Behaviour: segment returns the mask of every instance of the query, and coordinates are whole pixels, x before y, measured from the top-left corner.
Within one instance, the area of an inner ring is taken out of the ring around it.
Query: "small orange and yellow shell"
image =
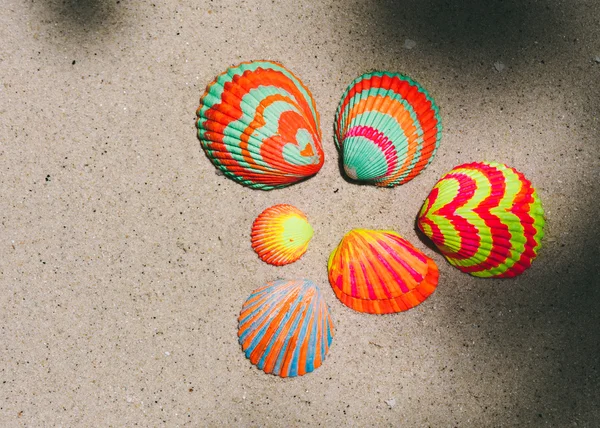
[[[279,204],[266,209],[257,217],[252,226],[251,239],[252,247],[261,259],[267,263],[279,266],[295,262],[304,254],[313,235],[313,230],[304,213],[294,206],[286,204]]]

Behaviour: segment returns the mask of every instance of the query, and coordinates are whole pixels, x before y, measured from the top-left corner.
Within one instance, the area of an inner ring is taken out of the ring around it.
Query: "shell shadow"
[[[422,232],[418,226],[418,214],[416,217],[415,215],[414,228],[417,236],[421,242],[431,250],[438,254],[443,255],[442,253],[432,241]]]

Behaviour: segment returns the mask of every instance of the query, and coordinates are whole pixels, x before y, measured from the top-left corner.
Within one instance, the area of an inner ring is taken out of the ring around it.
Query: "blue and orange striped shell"
[[[420,173],[431,161],[440,143],[442,128],[438,108],[428,93],[416,82],[402,74],[387,72],[372,72],[360,76],[351,83],[345,92],[337,109],[334,125],[334,135],[336,146],[340,152],[345,173],[352,179],[380,186],[390,187],[406,183]]]
[[[333,336],[333,325],[328,308],[318,287],[311,280],[278,280],[269,283],[253,292],[243,305],[239,318],[239,341],[246,356],[262,371],[284,377],[295,377],[311,372],[322,364],[330,347]]]
[[[201,98],[197,113],[198,136],[202,147],[210,161],[228,177],[249,187],[267,190],[284,187],[310,177],[319,171],[324,161],[318,115],[311,93],[293,73],[278,63],[267,61],[252,61],[230,68],[220,75],[209,85]]]

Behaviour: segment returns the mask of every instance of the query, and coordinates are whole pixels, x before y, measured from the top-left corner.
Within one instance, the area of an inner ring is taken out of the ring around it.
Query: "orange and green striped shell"
[[[434,261],[428,257],[395,232],[379,230],[353,229],[345,235],[339,245],[331,254],[328,261],[329,281],[337,297],[346,305],[357,311],[375,314],[384,314],[405,311],[421,303],[434,292],[438,282],[438,269]]]
[[[228,177],[250,187],[266,190],[284,187],[310,177],[319,171],[324,161],[318,115],[311,93],[293,73],[280,64],[268,61],[253,61],[230,68],[215,79],[207,88],[200,100],[200,105],[197,110],[197,128],[201,145],[210,161]]]
[[[304,254],[313,235],[313,230],[304,213],[294,206],[286,204],[280,204],[265,209],[254,221],[251,233],[251,241],[252,247],[264,262],[279,266],[295,262]]]
[[[334,134],[336,146],[340,152],[345,173],[352,179],[389,187],[406,183],[420,173],[431,161],[440,143],[442,128],[438,108],[428,93],[419,84],[408,77],[398,73],[384,72],[374,72],[364,74],[353,81],[346,90],[337,109],[334,124]]]
[[[333,338],[333,325],[329,310],[319,289],[311,280],[279,280],[271,282],[253,292],[243,305],[239,318],[239,341],[247,358],[261,370],[283,377],[295,377],[311,372],[322,364],[327,354]]]
[[[512,277],[520,274],[531,265],[541,246],[545,221],[541,202],[529,180],[520,172],[503,164],[494,162],[475,162],[457,166],[440,179],[427,198],[418,216],[418,227],[434,242],[450,263],[462,271],[478,277]]]

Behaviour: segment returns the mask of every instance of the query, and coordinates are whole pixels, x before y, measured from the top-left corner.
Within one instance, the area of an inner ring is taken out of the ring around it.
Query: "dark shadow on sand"
[[[522,48],[545,39],[549,29],[554,30],[560,23],[558,16],[562,13],[553,6],[556,3],[545,0],[536,1],[504,0],[464,0],[460,1],[446,0],[375,0],[370,2],[373,18],[387,36],[388,45],[403,45],[405,38],[414,38],[426,41],[437,49],[450,54],[458,54],[474,57],[496,57],[500,54],[517,56]]]
[[[41,21],[51,25],[52,31],[58,31],[71,44],[84,43],[94,43],[113,32],[116,26],[124,23],[125,5],[119,0],[45,0],[36,7],[41,17]]]
[[[473,361],[456,361],[452,363],[460,376],[476,382],[490,382],[495,385],[514,384],[514,367],[518,370],[520,389],[503,394],[511,399],[503,408],[520,426],[591,426],[600,414],[596,404],[600,381],[600,235],[598,222],[587,227],[578,226],[590,221],[594,209],[587,209],[591,204],[599,208],[600,193],[597,186],[595,194],[580,195],[579,213],[573,212],[570,234],[549,240],[553,224],[546,224],[547,235],[533,267],[520,276],[510,279],[479,279],[460,273],[445,260],[439,263],[440,272],[449,272],[441,278],[451,283],[440,283],[439,289],[446,288],[445,297],[450,300],[438,312],[441,327],[451,319],[448,343],[462,343],[469,348]],[[431,68],[439,58],[450,58],[454,74],[474,79],[472,86],[464,89],[476,93],[486,87],[485,82],[476,80],[483,75],[476,65],[489,65],[500,59],[506,59],[512,68],[527,67],[537,56],[550,58],[561,55],[570,59],[569,43],[576,43],[568,26],[569,4],[552,1],[488,0],[402,0],[366,0],[352,5],[354,16],[362,16],[369,27],[376,29],[371,36],[381,52],[391,55],[407,52],[402,47],[406,39],[418,40],[418,56],[430,56]],[[592,119],[581,118],[591,127],[578,132],[598,132],[597,119],[600,112],[599,96],[579,100],[585,107],[585,113]],[[542,73],[544,82],[555,76],[566,78],[569,86],[578,89],[581,85],[557,64],[552,68],[546,67]],[[439,253],[435,246],[414,224],[420,240],[432,250]],[[476,375],[463,368],[472,363],[485,364]],[[500,424],[507,423],[502,415],[488,415],[488,419]],[[525,89],[533,81],[521,81]],[[598,95],[598,89],[590,87],[591,93]],[[459,291],[467,285],[469,291]]]

